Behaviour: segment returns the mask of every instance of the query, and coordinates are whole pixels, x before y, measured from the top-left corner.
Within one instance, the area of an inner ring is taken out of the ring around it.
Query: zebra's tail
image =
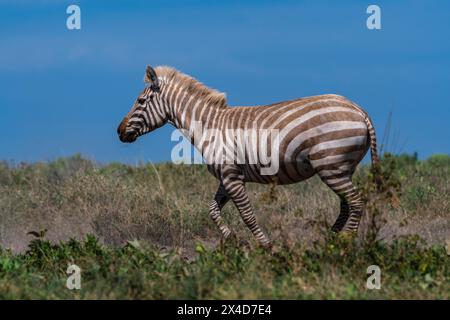
[[[367,114],[364,116],[364,120],[367,126],[370,140],[371,157],[372,167],[372,173],[376,184],[378,189],[380,189],[382,184],[381,169],[380,161],[378,156],[376,135],[374,127],[368,115]]]

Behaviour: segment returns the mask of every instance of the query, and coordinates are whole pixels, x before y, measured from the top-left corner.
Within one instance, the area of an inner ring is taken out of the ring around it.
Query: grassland
[[[287,186],[248,185],[248,189],[258,220],[274,241],[273,253],[259,249],[231,204],[225,207],[223,215],[236,234],[236,240],[222,244],[218,231],[208,216],[208,205],[217,187],[217,181],[201,166],[188,166],[168,164],[144,164],[133,167],[118,163],[98,165],[79,156],[60,159],[47,163],[21,164],[0,163],[0,298],[162,299],[173,298],[204,299],[274,298],[299,299],[345,299],[360,298],[449,299],[450,292],[450,156],[437,155],[420,162],[413,156],[404,155],[395,157],[386,156],[383,162],[384,189],[380,192],[374,190],[369,169],[363,166],[356,173],[355,180],[363,191],[368,207],[357,239],[345,239],[332,234],[328,229],[338,214],[338,198],[317,178],[299,184]],[[66,289],[66,267],[74,262],[82,269],[82,290]],[[367,269],[369,265],[379,265],[383,283],[380,290],[366,289]]]

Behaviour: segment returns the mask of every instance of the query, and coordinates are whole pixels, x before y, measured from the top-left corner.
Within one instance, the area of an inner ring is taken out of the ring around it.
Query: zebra
[[[246,190],[246,183],[251,182],[267,184],[274,182],[281,185],[290,184],[305,180],[317,174],[324,183],[340,197],[340,212],[331,229],[335,232],[345,232],[353,234],[357,233],[363,210],[363,202],[359,192],[352,182],[352,177],[358,164],[370,148],[373,168],[379,164],[375,131],[373,124],[368,115],[360,106],[340,95],[327,94],[280,102],[269,105],[228,107],[225,94],[210,88],[193,78],[171,67],[161,66],[154,68],[147,65],[144,80],[146,85],[129,112],[123,119],[117,129],[120,140],[126,143],[131,143],[139,137],[168,123],[181,130],[188,139],[203,155],[206,143],[193,137],[194,127],[199,123],[205,127],[220,129],[233,128],[247,129],[254,128],[276,129],[279,133],[278,155],[279,165],[278,171],[270,175],[264,175],[260,173],[263,166],[261,163],[207,163],[208,171],[218,179],[219,185],[209,208],[209,215],[220,231],[225,240],[233,234],[222,218],[221,210],[230,199],[234,203],[245,223],[261,246],[271,248],[272,242],[256,221]]]

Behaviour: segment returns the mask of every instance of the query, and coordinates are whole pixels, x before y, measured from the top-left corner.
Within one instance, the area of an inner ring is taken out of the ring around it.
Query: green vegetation
[[[435,246],[426,249],[415,237],[398,240],[389,245],[380,243],[364,248],[352,242],[343,242],[338,239],[310,249],[303,248],[299,245],[279,248],[271,254],[260,249],[252,250],[231,246],[210,250],[197,246],[198,257],[193,261],[188,261],[175,251],[164,252],[154,247],[143,248],[137,241],[120,248],[109,248],[99,245],[94,237],[87,237],[83,242],[73,241],[57,245],[39,239],[33,240],[28,251],[20,256],[3,251],[0,255],[0,298],[25,298],[140,299],[235,299],[246,298],[279,299],[393,298],[448,299],[450,290],[450,267],[447,254],[443,247]],[[366,290],[367,266],[377,264],[382,270],[382,288],[378,290]],[[74,262],[81,268],[81,290],[69,290],[65,287],[67,278],[66,268]]]
[[[173,298],[204,299],[277,298],[294,299],[380,299],[450,299],[450,156],[437,155],[423,161],[408,155],[397,156],[385,155],[381,171],[384,182],[381,190],[376,190],[369,167],[363,165],[356,173],[355,180],[363,192],[367,205],[359,236],[354,239],[335,235],[328,230],[338,213],[338,199],[318,178],[294,185],[271,187],[259,185],[249,185],[250,196],[258,219],[274,241],[275,247],[271,253],[258,248],[231,204],[225,207],[224,218],[236,233],[236,240],[222,243],[214,224],[209,220],[208,207],[218,183],[202,166],[188,166],[168,164],[131,166],[116,163],[100,166],[79,156],[43,163],[14,165],[0,162],[0,298],[87,299],[166,299]],[[76,263],[81,269],[81,290],[66,289],[67,266]],[[381,268],[381,290],[366,289],[367,269],[372,264]]]

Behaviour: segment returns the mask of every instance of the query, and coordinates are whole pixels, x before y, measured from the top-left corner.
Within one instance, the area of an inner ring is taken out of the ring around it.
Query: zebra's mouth
[[[127,132],[129,133],[121,134],[119,136],[120,141],[126,143],[130,143],[134,142],[137,138],[137,134],[132,132]]]

